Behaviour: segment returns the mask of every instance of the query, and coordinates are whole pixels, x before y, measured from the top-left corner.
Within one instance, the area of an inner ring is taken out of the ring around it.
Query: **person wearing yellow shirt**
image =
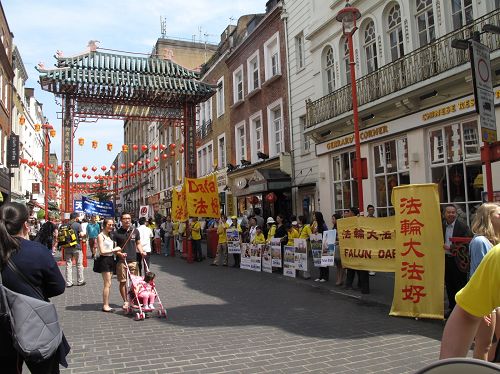
[[[260,226],[256,226],[256,233],[254,238],[252,242],[252,244],[266,244],[266,240],[264,235]]]
[[[201,236],[201,225],[197,217],[193,217],[192,220],[190,227],[191,231],[192,244],[193,248],[194,256],[194,261],[201,262],[202,260]]]
[[[221,215],[217,228],[218,240],[217,250],[215,259],[211,265],[214,266],[218,266],[220,257],[223,257],[223,266],[228,266],[228,257],[227,238],[226,231],[229,226],[226,221],[227,221],[227,217],[225,215]]]
[[[310,225],[306,223],[306,220],[304,216],[300,216],[298,217],[299,223],[299,238],[309,240],[310,236],[311,234],[312,236],[312,230]]]
[[[295,238],[299,238],[299,232],[294,228],[297,227],[297,221],[293,221],[289,227],[287,227],[288,235],[288,239],[287,246],[294,246],[294,240]]]
[[[268,244],[273,237],[274,237],[276,230],[275,219],[274,221],[273,217],[268,217],[267,222],[266,220],[268,227],[267,240]]]

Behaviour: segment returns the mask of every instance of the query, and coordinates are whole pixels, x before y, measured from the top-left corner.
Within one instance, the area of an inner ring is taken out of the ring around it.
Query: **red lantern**
[[[50,129],[49,132],[50,135],[53,139],[56,135],[56,130],[54,129]]]
[[[158,162],[159,161],[159,157],[157,156],[155,156],[154,159],[155,162]]]
[[[57,170],[61,171],[63,167],[61,166],[63,165],[58,165],[57,168]]]
[[[28,162],[28,160],[23,158],[21,158],[20,161],[21,164],[27,164]]]
[[[137,146],[139,145],[133,144],[132,147],[134,151],[137,151],[139,147]]]
[[[51,169],[55,166],[53,164],[49,164],[48,167],[50,169]]]
[[[144,144],[141,146],[141,149],[144,153],[148,148],[148,146]]]
[[[137,164],[137,166],[141,167],[143,164],[143,162],[142,161],[138,161]]]
[[[92,169],[93,172],[97,171],[97,167],[95,166],[93,166]]]
[[[158,147],[155,143],[154,145],[151,146],[153,147],[151,147],[153,151],[155,151],[159,148]]]
[[[175,156],[175,152],[173,148],[170,153],[170,154],[172,157]]]
[[[130,162],[129,165],[130,168],[134,167],[134,163],[132,162]]]
[[[89,175],[87,175],[87,179],[91,179],[91,176]]]
[[[119,166],[123,169],[126,169],[126,165],[127,164],[123,163]]]
[[[113,164],[112,166],[111,164],[110,169],[114,171],[116,168]]]
[[[266,195],[266,201],[270,202],[268,203],[273,203],[277,201],[277,197],[275,193],[273,192],[271,192]]]
[[[89,167],[84,166],[83,168],[82,166],[82,170],[85,172],[87,172],[88,168]]]
[[[165,152],[163,155],[162,153],[162,157],[165,161],[168,157],[168,156]]]
[[[82,173],[82,178],[86,178],[87,175],[84,173],[83,175]]]
[[[159,149],[162,151],[166,149],[166,146],[164,144],[160,144]]]
[[[98,142],[95,140],[93,140],[92,143],[92,148],[95,149],[98,147]]]
[[[44,163],[40,162],[39,164],[38,162],[38,168],[44,168]]]
[[[122,152],[127,153],[128,151],[128,145],[122,145]]]
[[[148,165],[152,162],[151,161],[148,157],[145,161],[145,164]]]
[[[107,145],[107,149],[108,151],[112,151],[113,145],[112,143],[108,143]]]
[[[181,155],[184,151],[184,148],[181,144],[181,147],[179,149],[179,153],[181,153]]]
[[[171,143],[170,146],[171,149],[175,149],[176,145],[173,143]]]
[[[83,138],[78,138],[78,144],[81,146],[83,146],[85,142],[85,139]]]
[[[101,170],[104,171],[108,168],[105,166],[101,166]]]
[[[74,176],[75,178],[79,178],[79,174],[77,173],[75,173]]]

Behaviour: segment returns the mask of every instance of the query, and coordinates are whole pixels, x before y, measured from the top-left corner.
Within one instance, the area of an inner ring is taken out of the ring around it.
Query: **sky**
[[[53,94],[41,90],[38,80],[39,74],[34,67],[41,62],[48,68],[52,68],[57,60],[53,57],[58,50],[63,52],[64,56],[74,55],[86,51],[89,40],[100,40],[99,46],[103,48],[142,53],[150,53],[161,33],[161,16],[166,20],[166,38],[181,38],[191,40],[195,36],[197,41],[218,43],[221,34],[228,24],[236,24],[238,18],[245,14],[264,13],[266,0],[142,0],[78,0],[74,1],[60,0],[6,0],[1,1],[10,29],[14,36],[14,43],[18,48],[29,77],[25,87],[35,87],[35,98],[43,104],[44,114],[57,131],[57,135],[51,143],[51,152],[56,152],[61,162],[61,122],[60,115],[61,107],[57,105]],[[99,173],[101,165],[110,166],[123,144],[123,120],[100,120],[93,123],[80,123],[74,138],[85,137],[85,146],[80,147],[75,139],[74,152],[74,170],[81,172],[82,166],[97,166]],[[91,148],[91,140],[98,140],[100,147],[96,150]],[[113,143],[114,147],[112,153],[106,150],[106,143]]]

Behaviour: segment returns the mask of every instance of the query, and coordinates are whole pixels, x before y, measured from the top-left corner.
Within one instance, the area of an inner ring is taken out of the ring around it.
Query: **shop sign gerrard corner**
[[[483,141],[490,142],[495,142],[497,139],[496,126],[496,122],[493,91],[492,86],[492,78],[490,60],[490,52],[488,47],[476,41],[472,41],[473,56],[474,64],[474,72],[477,95],[476,98],[478,111],[479,111],[482,134]]]

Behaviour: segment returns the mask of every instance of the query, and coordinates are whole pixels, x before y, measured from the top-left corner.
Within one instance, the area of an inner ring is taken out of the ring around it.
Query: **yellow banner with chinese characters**
[[[182,184],[173,188],[172,193],[172,220],[176,222],[182,222],[188,219],[187,211],[186,198],[186,193],[184,184]]]
[[[396,265],[394,295],[390,315],[411,317],[443,319],[444,309],[444,266],[443,237],[437,184],[418,184],[395,187],[392,192],[392,201],[395,211],[396,247]]]
[[[218,190],[216,176],[214,174],[201,178],[186,178],[185,182],[187,206],[188,215],[191,217],[199,217],[216,218],[220,217],[220,208]]]
[[[338,235],[342,266],[353,269],[386,272],[395,272],[395,244],[394,217],[373,218],[363,217],[350,217],[337,220]]]

